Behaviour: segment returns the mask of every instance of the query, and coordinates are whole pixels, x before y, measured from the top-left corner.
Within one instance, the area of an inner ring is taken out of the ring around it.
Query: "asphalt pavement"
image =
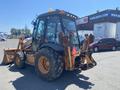
[[[35,72],[34,67],[26,65],[28,66],[24,69],[19,70],[18,68],[17,70],[13,64],[10,68],[7,64],[7,66],[4,66],[0,65],[0,90],[120,90],[120,51],[113,51],[115,52],[110,51],[108,52],[102,52],[93,54],[94,59],[97,61],[97,66],[93,68],[86,71],[78,72],[79,71],[69,72],[64,72],[60,78],[56,80],[51,82],[47,82],[41,79],[37,76]],[[3,49],[6,48],[16,48],[17,46],[18,40],[16,39],[12,39],[4,42],[0,42],[0,62],[2,61],[3,57]]]

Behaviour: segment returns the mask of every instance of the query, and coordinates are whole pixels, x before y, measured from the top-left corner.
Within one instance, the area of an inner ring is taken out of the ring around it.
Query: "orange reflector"
[[[74,46],[72,50],[72,54],[74,57],[77,53],[77,51],[75,47]]]

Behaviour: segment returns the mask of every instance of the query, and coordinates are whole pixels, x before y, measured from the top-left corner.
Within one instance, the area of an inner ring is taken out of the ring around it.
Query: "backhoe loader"
[[[57,10],[53,11],[50,11],[46,13],[39,15],[33,22],[33,27],[34,25],[33,31],[32,38],[28,40],[23,37],[22,36],[19,40],[18,47],[14,49],[4,49],[4,56],[2,64],[7,65],[7,64],[11,64],[13,63],[17,68],[21,69],[25,67],[27,63],[28,64],[34,66],[35,68],[36,73],[43,79],[50,81],[54,80],[60,77],[63,72],[63,70],[71,71],[78,70],[86,70],[96,66],[96,63],[92,56],[92,52],[88,49],[84,48],[88,43],[85,44],[81,46],[79,38],[78,33],[76,22],[76,21],[78,18],[77,16],[68,12],[61,10]],[[86,41],[90,42],[88,41],[90,40],[88,37]]]

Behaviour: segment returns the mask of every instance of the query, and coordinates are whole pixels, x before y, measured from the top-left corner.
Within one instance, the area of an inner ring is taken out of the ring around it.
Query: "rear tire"
[[[23,52],[18,52],[15,56],[15,61],[14,62],[16,67],[20,69],[24,68],[25,66],[25,57]]]
[[[51,81],[57,79],[62,73],[64,68],[64,64],[62,59],[58,53],[51,49],[46,48],[42,48],[36,55],[35,62],[35,68],[38,75],[38,76],[42,77],[42,79],[49,81]]]

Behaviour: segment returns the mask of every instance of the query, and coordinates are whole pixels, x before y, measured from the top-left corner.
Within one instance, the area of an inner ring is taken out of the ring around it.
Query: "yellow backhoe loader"
[[[52,11],[39,15],[33,23],[34,27],[33,31],[32,38],[26,39],[23,37],[20,38],[19,41],[18,47],[15,49],[5,49],[4,52],[4,56],[2,64],[4,64],[5,65],[14,63],[16,67],[21,69],[25,67],[26,64],[33,65],[35,68],[35,70],[40,77],[46,80],[50,81],[58,78],[62,74],[63,70],[67,70],[72,71],[79,69],[77,70],[86,70],[95,66],[97,64],[96,63],[92,56],[92,52],[90,50],[89,52],[88,46],[90,42],[90,38],[86,38],[83,45],[80,44],[80,42],[77,29],[76,26],[76,21],[78,18],[77,16],[68,12],[61,10],[54,10],[56,11]]]

